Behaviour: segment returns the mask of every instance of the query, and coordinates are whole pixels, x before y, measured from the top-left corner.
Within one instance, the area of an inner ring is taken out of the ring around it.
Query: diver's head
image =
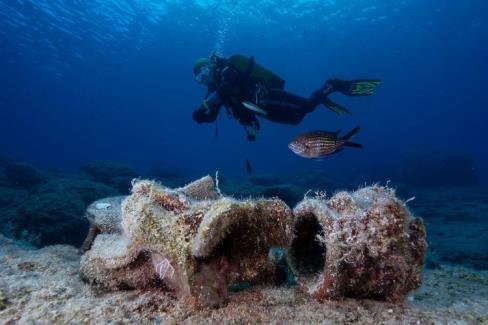
[[[208,85],[211,81],[211,63],[209,59],[207,58],[200,58],[198,59],[197,59],[193,67],[193,72],[195,80],[200,84]]]

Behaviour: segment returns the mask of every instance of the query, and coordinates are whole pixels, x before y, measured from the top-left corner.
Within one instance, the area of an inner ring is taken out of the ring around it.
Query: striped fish
[[[289,149],[301,157],[313,159],[319,159],[332,154],[342,151],[344,146],[358,148],[362,148],[362,145],[349,141],[358,131],[360,127],[356,127],[344,136],[339,137],[339,131],[335,132],[321,131],[313,131],[301,134],[294,138],[288,145]]]

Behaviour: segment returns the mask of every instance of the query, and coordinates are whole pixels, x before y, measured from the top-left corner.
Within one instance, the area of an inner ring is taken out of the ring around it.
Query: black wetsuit
[[[248,136],[249,140],[254,140],[255,136],[252,131],[259,130],[259,122],[256,117],[256,113],[248,108],[244,107],[242,101],[248,101],[256,105],[261,109],[266,112],[266,116],[260,115],[260,116],[271,121],[279,123],[295,125],[300,123],[303,119],[305,115],[313,111],[321,102],[322,96],[316,92],[309,99],[292,94],[280,88],[267,88],[257,82],[246,76],[222,59],[215,69],[213,77],[214,82],[209,86],[206,100],[202,106],[193,112],[193,119],[199,123],[215,121],[220,110],[221,106],[225,106],[228,112],[244,126],[248,132]]]

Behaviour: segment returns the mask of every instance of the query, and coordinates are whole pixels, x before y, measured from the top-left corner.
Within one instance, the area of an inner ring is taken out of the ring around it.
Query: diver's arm
[[[229,98],[235,95],[236,91],[240,84],[240,75],[238,71],[231,67],[227,65],[222,71],[220,77],[220,82],[216,92],[222,98]]]
[[[221,104],[222,106],[222,101],[216,91],[208,96],[208,98],[204,100],[201,106],[193,112],[193,119],[198,123],[210,123],[215,121],[217,117],[220,110]]]

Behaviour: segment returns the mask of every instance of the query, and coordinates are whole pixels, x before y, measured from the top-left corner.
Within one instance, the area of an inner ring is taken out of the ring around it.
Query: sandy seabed
[[[248,324],[269,323],[374,324],[488,324],[488,272],[449,265],[441,265],[439,269],[425,271],[423,286],[409,296],[405,304],[400,306],[376,301],[350,299],[338,302],[334,301],[319,303],[309,298],[297,288],[256,287],[239,293],[233,293],[227,306],[216,309],[192,310],[181,304],[169,293],[158,290],[142,291],[100,292],[82,281],[79,275],[80,256],[77,249],[71,246],[57,245],[34,250],[21,248],[12,241],[0,236],[0,324],[161,324],[244,323]]]

